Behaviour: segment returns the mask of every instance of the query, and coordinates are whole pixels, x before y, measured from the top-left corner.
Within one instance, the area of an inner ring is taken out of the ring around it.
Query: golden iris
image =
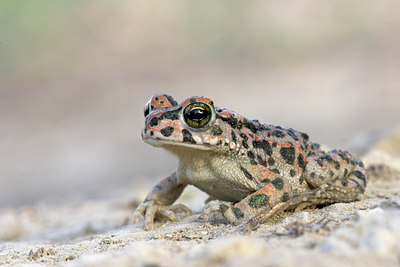
[[[210,107],[206,104],[201,102],[197,102],[197,103],[190,104],[186,106],[183,113],[184,119],[187,125],[194,128],[200,128],[205,126],[211,120],[212,112]]]

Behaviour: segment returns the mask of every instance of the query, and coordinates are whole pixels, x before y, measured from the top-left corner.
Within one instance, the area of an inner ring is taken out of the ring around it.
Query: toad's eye
[[[209,123],[211,119],[212,113],[211,109],[207,104],[201,102],[190,104],[185,108],[183,113],[184,119],[187,125],[194,128],[199,128],[203,127]]]
[[[151,101],[147,102],[144,108],[144,115],[146,118],[149,114],[154,108],[151,106],[150,102]]]

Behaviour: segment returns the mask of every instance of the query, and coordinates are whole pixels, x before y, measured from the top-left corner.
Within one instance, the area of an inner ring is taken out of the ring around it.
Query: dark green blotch
[[[250,148],[249,147],[247,143],[248,139],[248,136],[246,134],[242,133],[240,133],[240,137],[243,138],[242,143],[243,147],[246,149]]]
[[[271,156],[273,151],[272,150],[272,149],[268,141],[266,140],[254,140],[253,142],[253,146],[256,148],[260,148],[264,150],[267,155]]]
[[[165,119],[174,120],[178,120],[179,118],[179,113],[182,108],[178,108],[178,109],[170,111],[168,111],[162,114],[159,118],[159,120]]]
[[[298,163],[299,167],[303,169],[304,172],[306,165],[306,163],[302,154],[299,154],[297,161],[298,159]]]
[[[223,131],[222,130],[219,126],[215,125],[214,127],[213,125],[213,129],[212,127],[210,134],[211,132],[211,135],[215,136],[219,136],[221,135]]]
[[[269,166],[273,166],[275,163],[275,161],[271,156],[268,160],[268,162]]]
[[[220,210],[224,213],[230,208],[225,204],[220,204]]]
[[[282,190],[284,186],[284,180],[282,178],[278,177],[276,178],[271,182],[274,187],[278,190]]]
[[[342,180],[341,183],[344,187],[348,187],[347,186],[349,182],[346,180]]]
[[[293,165],[294,164],[295,156],[295,151],[294,147],[282,147],[280,150],[280,154],[287,164]]]
[[[239,208],[233,207],[233,211],[235,215],[235,217],[239,219],[244,217],[244,214]]]
[[[290,128],[290,129],[287,130],[287,132],[293,139],[297,141],[298,140],[299,140],[298,136],[295,134],[294,130]]]
[[[276,130],[272,132],[274,136],[279,137],[277,138],[281,138],[285,137],[285,136],[284,132],[283,132],[279,130]]]
[[[320,158],[322,157],[318,158],[317,162],[320,167],[323,167],[322,158]]]
[[[290,170],[290,176],[293,177],[295,176],[296,172],[294,170]]]
[[[334,165],[336,170],[339,170],[340,168],[340,163],[338,161],[334,161]]]
[[[152,127],[157,126],[158,122],[158,118],[156,117],[154,117],[150,120],[149,125]]]
[[[161,130],[161,134],[166,137],[167,137],[171,136],[174,131],[174,128],[170,126],[169,126],[167,127],[166,127],[162,129]]]
[[[173,106],[177,106],[178,104],[171,96],[164,94],[163,93],[164,98],[165,96],[171,104]]]
[[[309,136],[305,133],[301,133],[301,137],[306,141],[310,140],[309,139]]]
[[[237,126],[238,121],[237,118],[236,118],[232,116],[227,117],[219,116],[220,115],[216,116],[223,121],[228,123],[232,128],[236,128]]]
[[[244,174],[247,179],[252,180],[254,179],[252,176],[245,168],[241,167],[240,168],[241,170]]]
[[[257,126],[251,121],[246,118],[243,121],[243,126],[247,128],[253,132],[254,133],[258,132],[257,131]]]
[[[237,129],[239,129],[239,130],[243,128],[243,122],[240,120],[238,120],[237,123]]]
[[[283,202],[287,202],[290,198],[290,196],[288,192],[284,192],[284,193],[281,198],[282,203]]]
[[[300,186],[304,181],[304,177],[302,174],[301,177],[300,176],[299,180]]]
[[[354,174],[355,176],[364,182],[365,185],[366,181],[366,180],[364,175],[359,171],[355,171]]]
[[[265,160],[259,155],[257,155],[257,157],[259,164],[260,164],[265,167],[267,166],[267,164]]]
[[[246,149],[250,148],[249,147],[246,140],[243,140],[242,142],[242,146]]]
[[[265,178],[260,181],[263,183],[269,183],[272,181],[268,178]]]
[[[250,197],[248,202],[250,207],[257,209],[267,206],[269,202],[269,196],[265,195],[267,194],[255,194]]]
[[[275,169],[269,169],[270,171],[275,173],[280,174],[280,171],[278,169],[274,168]]]
[[[346,153],[343,151],[339,150],[338,152],[337,150],[337,154],[344,160],[348,163],[349,163],[349,159],[347,153]]]
[[[353,179],[350,180],[355,183],[360,190],[362,194],[363,193],[365,192],[365,187],[361,186],[358,181],[357,181]]]
[[[183,138],[183,142],[186,143],[196,144],[196,142],[193,138],[191,133],[188,130],[184,129],[182,131]]]
[[[237,140],[235,132],[232,130],[231,133],[231,137],[232,141],[236,144]]]
[[[255,157],[254,153],[252,151],[248,151],[247,154],[248,157],[254,159]]]
[[[327,154],[326,154],[322,157],[330,163],[333,163],[334,162],[331,156]]]
[[[259,123],[258,124],[257,130],[260,131],[264,131],[269,129],[266,125]]]
[[[229,123],[232,128],[236,128],[237,124],[237,118],[236,118],[232,116],[230,116],[227,122]]]

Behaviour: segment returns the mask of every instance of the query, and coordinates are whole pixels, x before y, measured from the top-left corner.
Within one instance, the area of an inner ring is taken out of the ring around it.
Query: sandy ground
[[[400,131],[397,131],[371,148],[364,158],[370,174],[370,181],[364,199],[353,203],[339,203],[318,209],[308,209],[297,213],[285,212],[277,215],[254,231],[245,233],[240,229],[229,225],[213,225],[199,218],[204,195],[195,190],[189,190],[179,200],[188,205],[196,212],[192,215],[177,222],[160,223],[154,231],[144,231],[141,224],[135,226],[131,224],[132,212],[146,193],[141,189],[118,199],[80,202],[73,204],[37,205],[16,210],[0,210],[0,264],[19,265],[23,264],[83,266],[242,266],[246,264],[274,266],[296,266],[300,262],[306,266],[398,266],[400,262],[400,165],[399,148]]]

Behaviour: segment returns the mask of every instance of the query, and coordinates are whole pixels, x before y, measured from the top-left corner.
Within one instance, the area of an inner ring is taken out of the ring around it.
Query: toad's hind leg
[[[339,202],[349,202],[358,200],[365,191],[367,183],[367,173],[362,162],[354,157],[346,151],[337,150],[333,150],[329,152],[322,152],[314,153],[307,157],[307,164],[304,173],[304,178],[311,189],[320,189],[315,192],[319,195],[320,203],[318,204],[325,204]]]
[[[293,210],[296,212],[309,207],[315,207],[318,205],[330,204],[340,202],[350,202],[358,200],[364,190],[356,183],[352,179],[349,181],[345,180],[340,181],[338,180],[333,183],[328,183],[323,185],[316,189],[306,192],[291,196],[290,199],[285,202],[280,203],[271,208],[268,212],[259,214],[251,218],[239,226],[239,228],[247,230],[253,230],[277,213],[287,210]],[[348,185],[344,185],[344,181]]]
[[[241,226],[246,229],[253,229],[261,223],[280,211],[289,210],[293,210],[298,211],[308,207],[319,205],[329,204],[339,202],[349,202],[358,200],[364,192],[367,182],[367,176],[366,171],[361,161],[355,159],[347,152],[334,150],[328,153],[321,152],[317,154],[313,154],[307,158],[307,164],[304,173],[304,178],[309,186],[311,191],[293,195],[285,202],[280,203],[271,208],[268,212],[262,214],[258,214],[246,222]]]

